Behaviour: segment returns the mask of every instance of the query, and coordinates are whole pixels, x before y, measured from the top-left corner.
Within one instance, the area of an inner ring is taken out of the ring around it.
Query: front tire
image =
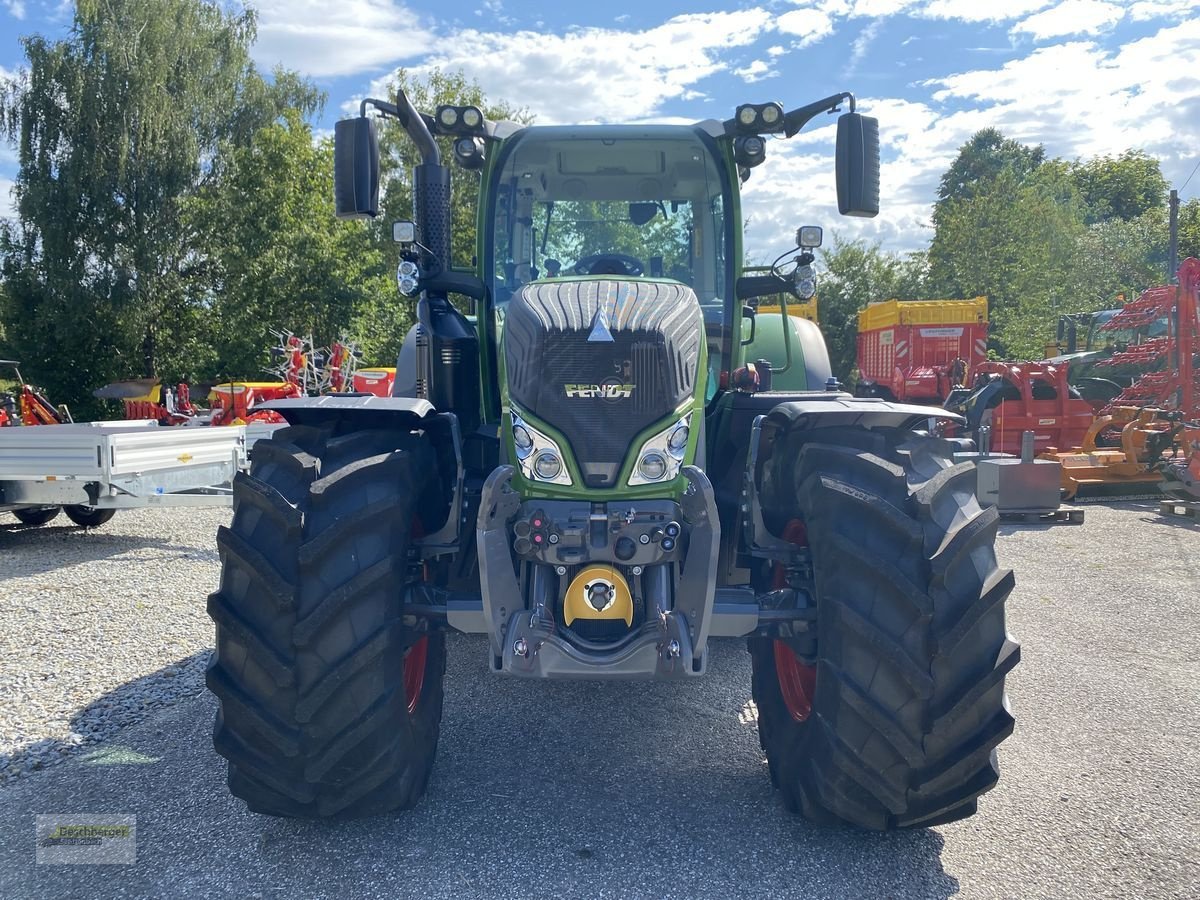
[[[403,431],[381,430],[337,434],[308,427],[290,427],[254,444],[251,474],[236,476],[232,525],[218,531],[222,568],[220,588],[209,597],[208,610],[217,627],[216,649],[206,681],[220,702],[214,733],[215,750],[228,759],[228,787],[254,811],[273,815],[318,818],[372,815],[413,806],[424,793],[433,767],[441,717],[445,651],[443,633],[423,630],[404,618],[403,587],[415,577],[408,550],[422,513],[438,506],[437,468],[429,445]]]
[[[994,551],[997,513],[980,508],[974,494],[975,476],[971,464],[953,464],[952,444],[935,438],[846,427],[783,437],[765,474],[764,496],[791,497],[773,511],[779,521],[799,522],[811,554],[817,609],[816,640],[752,638],[753,696],[758,710],[760,737],[773,780],[789,809],[821,824],[849,824],[876,830],[936,825],[975,813],[977,798],[998,782],[995,747],[1013,731],[1003,680],[1019,659],[1019,647],[1005,632],[1004,603],[1013,586],[1012,572],[997,568]]]

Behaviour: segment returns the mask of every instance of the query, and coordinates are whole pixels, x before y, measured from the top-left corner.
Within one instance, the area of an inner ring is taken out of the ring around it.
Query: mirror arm
[[[856,102],[853,94],[849,92],[841,92],[784,114],[784,136],[790,138],[800,131],[807,122],[817,115],[824,112],[836,112],[843,101],[849,101],[849,112],[854,112],[856,108]]]
[[[735,287],[735,295],[739,300],[743,300],[792,290],[792,282],[770,274],[764,275],[744,275],[738,278]]]
[[[403,91],[398,91],[396,104],[373,98],[366,98],[360,102],[360,116],[365,116],[367,107],[371,106],[377,109],[383,114],[397,119],[402,125],[420,153],[423,163],[439,165],[441,161],[439,149],[434,139],[424,116],[416,109]]]
[[[485,288],[483,282],[473,274],[451,270],[444,270],[423,281],[422,286],[425,290],[435,294],[448,293],[460,294],[478,301],[484,300]]]

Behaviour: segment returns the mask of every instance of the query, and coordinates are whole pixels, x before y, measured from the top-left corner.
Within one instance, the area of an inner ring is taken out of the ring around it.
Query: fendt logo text
[[[607,381],[601,384],[564,384],[566,398],[584,398],[610,400],[630,399],[636,385],[611,382]]]

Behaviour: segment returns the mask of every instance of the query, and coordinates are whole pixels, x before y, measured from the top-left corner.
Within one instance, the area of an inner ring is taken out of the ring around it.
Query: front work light
[[[482,168],[485,160],[485,152],[483,140],[477,137],[462,137],[455,140],[453,147],[455,160],[463,168],[469,170],[476,170]]]
[[[821,246],[823,238],[823,229],[819,226],[803,226],[797,229],[796,240],[797,245],[804,249],[813,249]]]
[[[400,293],[405,296],[415,296],[419,291],[419,281],[421,273],[418,265],[411,260],[402,259],[398,265],[397,274],[397,282]]]

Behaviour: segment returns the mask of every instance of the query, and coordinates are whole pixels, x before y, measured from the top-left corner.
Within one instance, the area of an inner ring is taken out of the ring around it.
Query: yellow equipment
[[[1062,468],[1062,485],[1066,500],[1074,500],[1082,490],[1085,497],[1116,497],[1140,492],[1141,486],[1156,484],[1162,480],[1162,475],[1154,467],[1173,434],[1172,425],[1161,418],[1162,411],[1156,408],[1114,407],[1109,414],[1097,417],[1085,435],[1080,449],[1071,451],[1047,450],[1040,458],[1060,461]],[[1114,435],[1119,428],[1119,446],[1101,447],[1099,442],[1105,434]]]

